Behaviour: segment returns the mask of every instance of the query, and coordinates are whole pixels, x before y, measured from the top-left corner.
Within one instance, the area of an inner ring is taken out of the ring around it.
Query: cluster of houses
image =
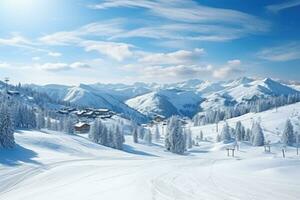
[[[114,115],[117,114],[107,109],[101,109],[87,108],[81,109],[71,108],[67,107],[69,108],[63,108],[57,111],[57,113],[65,115],[74,115],[78,117],[79,118],[84,118],[93,119],[98,118],[105,119],[110,118]]]
[[[113,117],[116,113],[107,109],[101,109],[89,108],[79,109],[71,107],[66,107],[57,111],[59,114],[72,116],[77,118],[77,122],[74,125],[74,129],[76,133],[82,133],[80,134],[87,133],[88,133],[90,129],[90,123],[96,119],[97,118],[104,119],[108,119]]]

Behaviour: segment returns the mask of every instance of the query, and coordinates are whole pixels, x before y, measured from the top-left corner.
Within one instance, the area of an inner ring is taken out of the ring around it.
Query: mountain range
[[[66,101],[79,106],[85,106],[99,108],[107,108],[119,113],[123,113],[127,117],[138,119],[142,121],[159,114],[168,117],[172,115],[179,115],[191,117],[201,111],[217,108],[236,105],[236,104],[273,96],[287,95],[299,93],[300,89],[299,84],[294,82],[275,80],[270,78],[260,79],[244,77],[233,80],[215,82],[209,81],[204,81],[196,79],[175,83],[168,84],[146,83],[135,83],[131,85],[121,84],[103,84],[99,83],[93,84],[81,84],[76,86],[54,85],[53,84],[41,86],[37,85],[27,85],[31,88],[36,91],[45,93],[56,100],[62,101]]]

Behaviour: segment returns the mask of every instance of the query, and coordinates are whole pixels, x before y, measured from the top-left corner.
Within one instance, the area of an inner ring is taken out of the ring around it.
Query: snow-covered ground
[[[172,154],[165,151],[161,143],[156,143],[150,146],[143,144],[133,144],[131,136],[126,136],[125,151],[119,151],[104,147],[90,142],[85,135],[71,136],[53,132],[42,132],[25,130],[16,132],[15,136],[18,146],[12,150],[1,150],[0,157],[0,200],[51,200],[55,199],[66,200],[96,200],[100,199],[111,200],[154,200],[177,199],[181,200],[204,199],[212,200],[216,199],[271,200],[300,200],[300,156],[296,156],[296,150],[290,146],[287,150],[285,159],[281,157],[281,146],[275,142],[279,137],[276,131],[280,132],[287,117],[296,118],[296,113],[300,111],[300,103],[279,108],[277,112],[273,110],[257,114],[249,114],[228,121],[230,125],[234,125],[235,121],[240,120],[246,126],[250,126],[251,120],[260,118],[262,124],[267,133],[267,137],[272,139],[271,153],[265,153],[262,147],[252,147],[243,142],[235,157],[227,157],[224,144],[209,141],[201,142],[199,147],[195,147],[182,156]],[[193,128],[193,134],[196,135],[200,129],[204,131],[204,137],[215,137],[215,124]]]

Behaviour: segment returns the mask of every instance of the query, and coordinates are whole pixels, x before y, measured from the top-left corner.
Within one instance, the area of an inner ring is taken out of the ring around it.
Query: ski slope
[[[250,113],[234,118],[229,119],[225,121],[232,127],[235,128],[235,124],[239,121],[247,128],[251,128],[252,122],[256,121],[260,121],[261,125],[263,129],[267,140],[270,140],[273,144],[279,141],[285,124],[288,118],[290,119],[293,125],[295,130],[300,134],[300,103],[296,103],[289,105],[280,107],[276,109],[275,108],[270,110],[258,113]],[[199,135],[200,131],[202,131],[205,137],[206,137],[210,140],[214,140],[217,135],[217,124],[207,124],[209,125],[191,127],[194,136]],[[218,123],[218,129],[219,133],[220,133],[225,122],[223,121]],[[189,125],[192,126],[192,124]]]
[[[200,129],[204,131],[204,135],[209,140],[201,142],[199,147],[194,147],[182,156],[169,153],[164,150],[162,141],[150,145],[132,143],[132,136],[126,136],[126,143],[124,147],[124,152],[104,147],[90,142],[85,135],[72,136],[54,132],[44,132],[25,130],[14,133],[18,146],[12,150],[1,150],[0,157],[0,200],[51,200],[55,199],[66,200],[96,200],[100,199],[111,200],[170,200],[174,199],[185,200],[198,200],[202,199],[217,200],[236,200],[240,199],[247,200],[259,200],[264,199],[269,200],[300,200],[300,156],[296,156],[295,148],[289,147],[286,153],[286,158],[281,157],[281,146],[277,142],[279,136],[276,131],[280,132],[287,117],[291,117],[295,124],[298,117],[300,103],[279,108],[277,111],[273,110],[255,114],[251,113],[228,121],[231,126],[239,119],[246,126],[250,126],[251,120],[260,119],[268,137],[272,139],[271,153],[265,153],[262,147],[253,147],[243,142],[235,157],[227,157],[224,144],[208,141],[215,138],[215,125],[210,125],[192,128],[195,137]]]

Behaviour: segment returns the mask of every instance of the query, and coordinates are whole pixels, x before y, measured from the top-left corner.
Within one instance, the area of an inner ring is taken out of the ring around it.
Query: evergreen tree
[[[166,149],[172,152],[173,153],[179,154],[183,154],[185,152],[186,146],[185,136],[182,129],[181,122],[177,116],[172,116],[169,120],[168,122],[166,138],[165,145]]]
[[[145,130],[144,139],[144,140],[149,146],[152,142],[152,135],[150,130]]]
[[[281,140],[284,145],[290,145],[290,146],[294,144],[296,140],[293,129],[293,126],[290,120],[288,119],[286,122],[282,136]]]
[[[155,128],[154,133],[155,141],[158,142],[159,141],[161,136],[160,135],[159,128],[158,130],[158,125],[156,125]]]
[[[134,143],[138,143],[138,129],[136,126],[133,130],[133,141]]]
[[[188,129],[190,128],[186,129],[185,133],[186,137],[186,147],[189,149],[191,149],[193,144],[192,141],[192,134],[190,129]]]
[[[0,109],[0,147],[5,148],[10,148],[14,147],[15,143],[14,138],[14,131],[11,116],[8,110],[8,109],[3,106]]]
[[[64,132],[68,134],[73,134],[74,132],[74,127],[72,118],[68,117],[65,117],[62,123],[60,123],[64,126],[62,127]]]
[[[43,128],[45,128],[45,117],[44,112],[40,111],[39,111],[36,116],[36,121],[37,129],[39,129],[39,130]]]
[[[200,132],[200,136],[199,137],[200,141],[203,141],[203,137],[204,138],[202,130]]]
[[[252,134],[252,145],[255,146],[263,146],[265,140],[263,131],[260,125],[260,123],[256,122],[254,122],[252,126],[251,132]]]
[[[225,123],[222,129],[221,134],[221,141],[223,141],[225,143],[232,141],[231,140],[230,128],[227,123]]]
[[[244,140],[245,134],[245,129],[240,121],[239,120],[236,124],[235,133],[235,137],[236,141],[240,141]]]

